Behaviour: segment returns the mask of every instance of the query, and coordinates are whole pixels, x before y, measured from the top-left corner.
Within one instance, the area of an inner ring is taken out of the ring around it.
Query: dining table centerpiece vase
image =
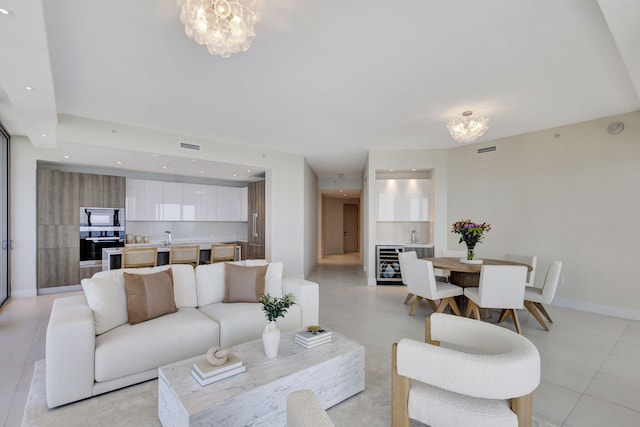
[[[474,252],[476,244],[480,243],[486,233],[491,230],[491,225],[487,223],[478,223],[472,222],[470,219],[458,221],[452,224],[452,232],[460,235],[459,243],[464,242],[467,248],[467,254],[466,261],[468,262],[481,263],[481,260],[475,260],[475,252]],[[462,259],[460,260],[463,262],[466,260]]]
[[[263,295],[259,301],[263,305],[262,309],[268,322],[263,332],[262,337],[265,354],[268,358],[273,358],[277,357],[280,339],[280,331],[276,324],[277,318],[285,316],[289,307],[295,303],[295,298],[293,294],[289,293],[284,295],[282,298],[274,297],[268,294]]]

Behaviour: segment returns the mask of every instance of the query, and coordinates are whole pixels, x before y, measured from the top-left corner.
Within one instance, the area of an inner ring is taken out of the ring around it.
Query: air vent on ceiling
[[[199,145],[182,142],[180,142],[180,148],[195,150],[200,150],[200,146]]]
[[[620,122],[615,122],[610,124],[607,128],[608,133],[613,134],[617,134],[621,133],[624,129],[624,123]]]
[[[488,147],[477,149],[477,154],[482,154],[490,152],[496,151],[496,146],[492,146]]]

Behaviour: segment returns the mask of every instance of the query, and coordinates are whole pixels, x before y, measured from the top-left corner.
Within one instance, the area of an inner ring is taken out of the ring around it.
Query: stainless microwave
[[[124,209],[82,207],[80,207],[80,226],[88,228],[95,227],[113,227],[124,228]]]

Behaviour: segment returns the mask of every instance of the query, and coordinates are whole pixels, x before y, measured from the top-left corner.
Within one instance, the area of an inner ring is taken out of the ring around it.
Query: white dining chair
[[[541,315],[542,314],[551,324],[553,322],[543,304],[551,304],[558,286],[562,265],[562,261],[554,261],[550,266],[547,272],[544,283],[542,288],[527,286],[525,288],[524,305],[545,330],[549,331],[548,327]]]
[[[505,260],[509,261],[522,263],[531,266],[532,270],[528,272],[526,286],[535,286],[534,282],[536,269],[537,260],[537,256],[532,256],[512,254],[508,254],[505,256]]]
[[[407,284],[410,293],[416,296],[408,315],[410,316],[414,314],[422,299],[426,299],[434,311],[439,312],[443,312],[448,306],[457,315],[461,314],[454,297],[463,294],[463,288],[446,282],[437,281],[434,274],[432,262],[420,259],[405,259],[405,269]],[[440,299],[440,304],[436,306],[435,301]]]
[[[524,296],[527,268],[523,266],[501,265],[483,265],[481,269],[478,287],[464,288],[464,294],[468,300],[466,314],[468,318],[472,312],[476,320],[481,320],[479,308],[503,309],[498,322],[504,322],[510,315],[513,319],[516,331],[521,334],[520,325],[516,310],[524,308]]]
[[[392,426],[397,427],[410,427],[412,419],[431,426],[444,427],[476,426],[507,427],[531,427],[533,423],[533,393],[540,383],[540,355],[535,346],[526,338],[498,326],[461,317],[435,313],[425,319],[425,343],[404,338],[392,346]]]
[[[407,285],[406,279],[405,268],[405,261],[408,259],[417,259],[417,252],[413,251],[405,251],[398,253],[398,259],[400,267],[401,278],[403,285]],[[406,297],[403,303],[406,305],[412,299],[414,295],[410,292],[409,292]]]

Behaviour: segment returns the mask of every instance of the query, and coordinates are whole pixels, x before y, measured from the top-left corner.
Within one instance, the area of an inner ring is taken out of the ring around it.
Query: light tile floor
[[[537,345],[542,357],[542,382],[534,396],[534,410],[542,426],[572,427],[611,426],[640,426],[640,322],[621,319],[554,307],[550,307],[549,311],[554,320],[550,332],[543,331],[532,317],[523,309],[519,313],[524,335]],[[407,315],[409,307],[402,304],[407,289],[401,286],[368,286],[360,267],[351,263],[358,262],[359,257],[327,257],[308,278],[320,284],[321,325],[355,338],[366,346],[367,354],[374,354],[390,359],[390,344],[404,337],[423,340],[424,317],[432,312],[427,303],[422,304],[412,318]],[[35,361],[44,358],[44,338],[52,300],[69,293],[10,300],[0,311],[0,426],[20,426]],[[386,386],[387,369],[379,374]],[[504,327],[513,328],[509,320]]]

